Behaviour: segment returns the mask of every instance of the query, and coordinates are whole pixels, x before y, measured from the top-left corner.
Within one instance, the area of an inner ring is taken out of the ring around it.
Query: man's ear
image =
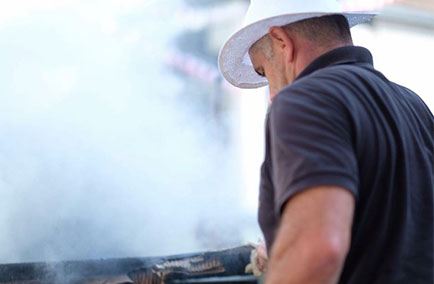
[[[285,30],[281,27],[278,27],[274,26],[269,29],[269,37],[271,38],[274,49],[281,52],[287,61],[288,62],[292,62],[294,58],[294,43],[292,39]]]

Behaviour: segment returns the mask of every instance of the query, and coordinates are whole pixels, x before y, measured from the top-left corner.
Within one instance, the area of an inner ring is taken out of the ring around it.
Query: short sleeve
[[[272,104],[270,116],[270,140],[275,196],[276,214],[280,215],[287,200],[296,194],[306,189],[317,186],[338,186],[348,189],[357,199],[358,195],[358,168],[351,135],[351,121],[349,113],[344,106],[335,96],[310,88],[310,90],[293,88],[282,92],[275,97]]]

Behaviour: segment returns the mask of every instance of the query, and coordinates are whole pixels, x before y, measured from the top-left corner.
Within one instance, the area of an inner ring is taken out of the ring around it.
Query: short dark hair
[[[319,17],[311,18],[292,23],[283,27],[286,29],[288,29],[313,42],[315,42],[320,45],[327,45],[331,43],[337,43],[335,42],[350,44],[348,43],[352,43],[350,28],[347,20],[345,16],[336,14],[337,15],[331,15]]]

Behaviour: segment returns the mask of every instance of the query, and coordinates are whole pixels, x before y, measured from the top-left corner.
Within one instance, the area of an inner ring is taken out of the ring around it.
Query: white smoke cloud
[[[177,23],[170,21],[170,11],[150,1],[44,1],[43,9],[31,1],[14,2],[11,17],[3,9],[0,17],[0,263],[169,254],[240,242],[243,236],[240,227],[232,224],[246,220],[238,206],[240,180],[233,148],[215,142],[210,121],[199,116],[192,104],[183,99],[183,82],[160,63],[165,50],[179,30]],[[183,2],[171,1],[170,10]],[[22,5],[28,7],[20,12]],[[106,7],[98,12],[98,7]]]

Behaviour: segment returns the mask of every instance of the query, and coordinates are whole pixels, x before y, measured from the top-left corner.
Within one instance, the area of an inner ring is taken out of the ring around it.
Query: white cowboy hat
[[[343,15],[347,18],[350,28],[358,24],[370,21],[377,13],[373,12],[343,12],[336,0],[252,0],[247,12],[244,23],[241,29],[234,33],[224,44],[220,51],[218,61],[219,68],[224,78],[233,85],[240,88],[257,88],[267,85],[266,79],[256,74],[253,67],[249,56],[248,51],[253,44],[268,33],[269,29],[273,26],[282,26],[305,19],[335,14],[339,14]]]

